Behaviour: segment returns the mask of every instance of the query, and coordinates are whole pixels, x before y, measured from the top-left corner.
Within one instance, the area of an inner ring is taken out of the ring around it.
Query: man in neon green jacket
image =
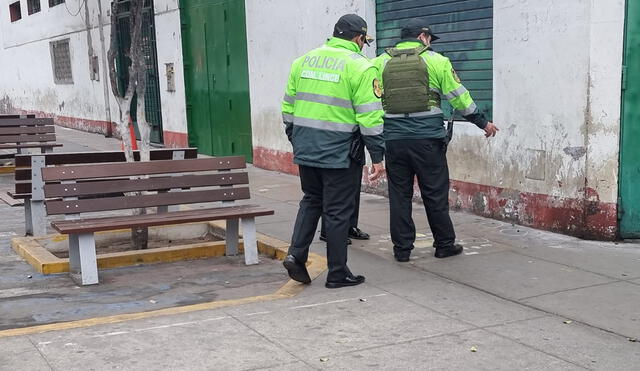
[[[434,237],[435,257],[444,258],[462,253],[462,246],[455,243],[455,232],[450,218],[448,201],[449,177],[446,154],[444,118],[440,103],[442,95],[446,98],[454,109],[466,119],[485,131],[487,137],[495,136],[498,128],[486,119],[474,102],[470,94],[460,81],[449,59],[430,49],[430,43],[438,39],[423,19],[412,19],[401,29],[401,41],[382,55],[374,59],[384,91],[382,99],[385,111],[384,128],[390,207],[390,229],[396,261],[408,262],[415,239],[415,226],[411,216],[414,176],[417,178],[430,227]]]
[[[323,45],[298,58],[293,62],[282,105],[282,111],[285,131],[293,147],[294,161],[299,167],[301,186],[304,196],[301,201],[294,228],[289,254],[285,259],[284,265],[292,279],[305,283],[311,283],[305,265],[310,247],[321,216],[326,230],[328,271],[326,287],[331,288],[358,285],[366,279],[362,276],[352,274],[347,266],[347,237],[350,217],[354,207],[357,166],[363,166],[352,159],[352,145],[356,136],[361,135],[373,162],[371,180],[378,178],[383,172],[382,162],[384,154],[382,107],[377,88],[377,71],[370,61],[361,54],[361,49],[368,41],[366,21],[354,14],[347,14],[339,19],[334,28],[333,37]]]

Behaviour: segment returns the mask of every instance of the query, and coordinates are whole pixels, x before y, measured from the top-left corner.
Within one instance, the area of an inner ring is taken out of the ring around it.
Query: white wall
[[[617,195],[617,179],[618,135],[620,116],[620,88],[624,9],[624,0],[505,0],[494,2],[494,103],[493,118],[501,130],[496,138],[486,140],[480,131],[471,125],[461,126],[452,145],[449,160],[453,179],[474,183],[566,198],[584,198],[586,187],[597,190],[600,202],[615,203]]]
[[[287,82],[290,66],[294,59],[323,44],[333,34],[333,27],[340,16],[349,13],[355,13],[361,16],[367,21],[371,36],[375,36],[375,0],[323,1],[275,0],[246,0],[246,18],[247,28],[253,146],[267,148],[272,150],[290,152],[292,149],[284,133],[280,106]],[[375,57],[375,43],[364,51],[371,57]]]
[[[107,120],[104,85],[110,83],[104,79],[103,72],[105,68],[98,24],[99,11],[97,0],[88,0],[92,52],[99,57],[99,81],[90,80],[89,58],[84,8],[77,12],[84,0],[68,0],[64,3],[49,9],[47,0],[41,0],[41,12],[27,16],[27,0],[21,0],[22,19],[14,23],[9,22],[8,4],[15,0],[0,0],[0,34],[2,38],[0,50],[0,67],[3,71],[0,86],[0,108],[6,111],[21,110],[41,112],[59,117],[68,124],[77,119],[79,127],[88,125],[87,121],[103,122]],[[164,130],[186,133],[186,117],[178,0],[154,0],[161,104]],[[54,84],[49,42],[69,37],[72,66],[73,84]],[[102,0],[105,48],[109,49],[110,25],[110,0]],[[166,92],[165,63],[174,63],[176,92]],[[112,122],[118,120],[119,114],[117,105],[109,87],[107,91]]]
[[[5,0],[0,3],[0,27],[2,35],[2,48],[0,48],[0,66],[3,72],[2,84],[0,84],[0,96],[10,103],[14,109],[31,110],[65,116],[78,117],[94,120],[104,120],[104,96],[102,88],[102,81],[97,82],[90,80],[88,51],[86,27],[84,21],[85,13],[83,9],[75,18],[69,14],[66,7],[73,13],[78,11],[81,0],[69,0],[65,3],[48,9],[48,1],[41,1],[41,12],[28,16],[26,1],[21,1],[22,19],[13,23],[9,22],[8,5],[12,0]],[[72,67],[73,84],[54,84],[49,42],[69,38]],[[92,29],[92,46],[97,54],[100,50],[100,41],[97,29]],[[97,25],[97,10],[94,6],[90,12],[91,23]]]

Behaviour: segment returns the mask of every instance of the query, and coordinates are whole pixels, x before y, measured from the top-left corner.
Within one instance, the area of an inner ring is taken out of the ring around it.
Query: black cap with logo
[[[413,37],[417,37],[421,33],[425,33],[431,36],[431,42],[440,39],[433,32],[428,24],[424,19],[418,18],[414,18],[409,20],[406,24],[401,30],[402,38]]]
[[[365,36],[365,41],[368,45],[373,39],[367,33],[368,29],[367,24],[365,20],[359,16],[355,14],[346,14],[339,18],[337,22],[334,27],[334,36],[346,38],[351,38],[358,34]]]

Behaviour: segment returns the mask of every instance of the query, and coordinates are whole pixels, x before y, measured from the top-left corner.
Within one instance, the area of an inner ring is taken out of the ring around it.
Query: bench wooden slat
[[[40,134],[55,133],[55,126],[34,126],[32,127],[0,127],[0,135],[10,135],[31,134]]]
[[[22,135],[1,135],[3,134],[0,130],[0,143],[22,143],[45,142],[55,142],[56,138],[55,134],[44,134]]]
[[[203,171],[234,169],[241,169],[247,167],[243,156],[232,156],[220,158],[210,158],[194,159],[181,161],[169,160],[165,160],[146,162],[122,163],[109,163],[98,166],[87,165],[44,168],[42,171],[43,181],[58,181],[119,176],[131,176]]]
[[[4,144],[0,144],[0,149],[9,149],[28,148],[43,148],[41,147],[47,148],[60,147],[64,145],[61,145],[63,144],[46,142],[47,143],[31,144],[10,145]]]
[[[36,126],[49,125],[53,126],[55,121],[51,118],[9,118],[0,120],[0,127],[19,126]]]
[[[251,217],[273,215],[274,211],[263,208],[257,205],[241,205],[243,206],[224,207],[212,209],[197,209],[158,214],[152,214],[129,216],[120,216],[90,219],[58,221],[52,222],[52,226],[59,232],[64,234],[79,233],[86,233],[124,228],[137,227],[148,227],[162,225],[179,224],[193,222],[198,222],[225,219],[236,219],[244,217]]]
[[[69,184],[46,184],[44,188],[47,197],[68,197],[85,196],[103,194],[111,192],[115,190],[119,192],[152,191],[164,190],[178,188],[215,186],[226,185],[239,185],[248,184],[248,174],[245,172],[233,172],[226,173],[199,175],[189,175],[170,177],[159,177],[133,180],[129,179],[108,180]]]
[[[28,118],[34,118],[36,117],[35,114],[28,114],[24,115],[16,114],[1,114],[0,117],[0,119],[9,119]]]
[[[106,152],[75,152],[53,153],[46,154],[45,161],[45,166],[58,165],[67,165],[86,164],[112,162],[125,162],[125,156],[123,151],[108,151]],[[174,152],[179,151],[184,151],[184,155],[185,159],[193,158],[197,158],[197,148],[175,148],[173,149],[154,149],[150,151],[150,158],[152,161],[163,160],[171,160]],[[31,167],[31,154],[21,154],[15,156],[15,162],[16,166],[27,167]],[[139,162],[139,151],[134,151],[134,159]]]
[[[7,194],[11,197],[15,199],[24,199],[31,198],[32,194],[29,192],[30,193],[16,192],[17,193],[11,192],[7,192]]]
[[[96,198],[81,200],[66,201],[50,200],[45,202],[47,213],[49,215],[106,211],[150,207],[175,205],[208,202],[238,200],[250,198],[250,192],[248,187],[234,188],[180,192],[162,193],[146,195],[102,198]],[[145,164],[153,164],[146,161]],[[113,192],[119,191],[114,189]]]

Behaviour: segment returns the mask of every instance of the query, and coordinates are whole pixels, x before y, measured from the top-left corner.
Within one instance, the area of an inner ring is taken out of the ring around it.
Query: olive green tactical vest
[[[406,49],[389,48],[386,51],[391,57],[385,65],[382,76],[384,83],[384,89],[382,100],[384,111],[391,114],[421,112],[429,110],[430,89],[429,88],[429,79],[426,61],[419,55],[428,49],[425,47],[416,47],[418,48]]]

